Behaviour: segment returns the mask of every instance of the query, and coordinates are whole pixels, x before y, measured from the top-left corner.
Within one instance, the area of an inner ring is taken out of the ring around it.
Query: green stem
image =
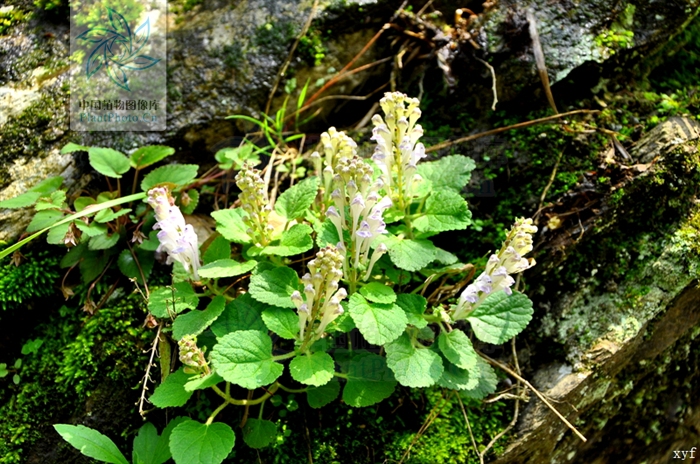
[[[273,361],[279,361],[295,357],[298,353],[293,351],[282,355],[274,356],[272,357]]]
[[[265,402],[263,401],[260,405],[258,419],[261,419],[262,417],[264,406]]]
[[[206,425],[210,425],[213,421],[216,416],[222,410],[227,406],[228,406],[229,402],[224,402],[213,412],[207,420],[205,424]]]
[[[308,389],[308,387],[307,387],[300,389],[293,389],[286,387],[278,382],[280,390],[281,389],[289,393],[302,393],[307,391]]]
[[[334,376],[348,380],[348,375],[343,373],[338,372],[334,372]]]
[[[102,203],[93,207],[89,206],[77,213],[66,217],[52,225],[41,230],[20,241],[15,244],[0,251],[0,259],[2,259],[43,234],[44,233],[53,228],[80,218],[85,217],[105,209],[145,198],[147,195],[146,191],[137,194],[131,195]]]
[[[261,403],[265,401],[273,395],[280,387],[279,383],[276,382],[270,386],[270,387],[266,392],[258,398],[249,400],[247,399],[241,400],[235,399],[230,397],[229,390],[229,386],[227,383],[227,392],[225,393],[215,386],[211,387],[218,395],[225,399],[228,404],[232,404],[242,406],[247,406],[256,405]]]
[[[134,194],[136,192],[138,175],[140,170],[140,168],[136,168],[135,171],[132,186],[132,192],[130,193]]]

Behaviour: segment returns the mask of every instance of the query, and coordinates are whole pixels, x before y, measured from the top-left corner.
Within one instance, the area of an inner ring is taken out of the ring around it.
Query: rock
[[[313,2],[298,0],[280,2],[254,0],[236,3],[209,1],[195,7],[196,11],[171,14],[168,41],[168,124],[166,132],[73,132],[68,130],[68,69],[69,39],[68,16],[53,22],[39,9],[10,28],[7,35],[0,36],[0,201],[12,197],[47,177],[64,175],[66,187],[84,186],[90,178],[83,175],[91,172],[83,152],[61,157],[57,152],[70,141],[89,146],[106,146],[126,152],[148,144],[174,145],[180,149],[180,159],[190,157],[202,162],[202,149],[212,155],[217,149],[229,145],[231,139],[250,129],[251,125],[224,120],[230,114],[244,114],[261,118],[272,87],[293,43],[310,14]],[[292,65],[297,69],[298,92],[308,78],[313,84],[346,64],[374,34],[375,22],[362,23],[359,33],[355,28],[345,28],[325,46],[331,51],[320,66],[310,66],[297,57]],[[31,215],[30,211],[0,211],[0,240],[13,241],[23,232]],[[331,14],[323,2],[315,14],[331,21],[354,9],[356,2],[348,2]],[[357,74],[341,83],[334,91],[351,94],[366,78],[367,74]],[[282,105],[285,82],[283,78],[272,110]],[[17,0],[29,14],[33,7],[30,1]],[[371,50],[357,64],[364,64],[372,60],[374,56]],[[368,12],[379,7],[368,2]],[[40,166],[40,170],[32,172],[33,166]]]
[[[613,79],[623,76],[628,77],[629,73],[642,58],[648,56],[680,31],[698,14],[699,6],[695,0],[684,0],[677,2],[657,2],[646,0],[611,2],[600,0],[566,1],[554,2],[542,0],[526,3],[510,0],[499,0],[493,8],[479,15],[478,26],[472,30],[473,44],[468,41],[458,41],[460,45],[448,53],[453,73],[460,85],[456,90],[484,108],[491,106],[491,75],[485,66],[473,58],[482,57],[493,66],[497,80],[498,100],[503,103],[541,92],[542,86],[535,61],[527,14],[528,8],[535,20],[549,80],[555,96],[565,99],[578,92],[592,88],[599,83],[600,78]],[[449,19],[452,11],[443,11]],[[544,96],[540,96],[540,102],[546,102]]]
[[[589,440],[585,445],[534,396],[520,420],[516,437],[495,463],[539,462],[640,462],[666,462],[697,420],[691,412],[700,406],[696,389],[699,380],[678,378],[677,371],[688,372],[695,378],[700,367],[700,357],[693,347],[700,332],[700,291],[698,287],[700,252],[696,237],[700,236],[700,212],[695,196],[700,176],[700,159],[695,122],[685,118],[674,118],[653,129],[632,153],[632,157],[656,159],[650,168],[626,181],[622,197],[613,193],[604,200],[607,207],[577,243],[568,242],[563,258],[550,259],[556,255],[553,247],[537,260],[542,266],[530,285],[540,289],[535,297],[536,313],[543,313],[537,330],[540,350],[549,351],[555,346],[560,347],[573,371],[552,382],[554,366],[544,366],[532,376],[534,383]],[[654,424],[655,429],[647,430],[644,425]]]

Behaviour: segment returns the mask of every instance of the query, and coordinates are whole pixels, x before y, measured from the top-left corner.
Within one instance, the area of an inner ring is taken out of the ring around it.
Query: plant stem
[[[136,192],[138,175],[139,173],[139,168],[136,168],[134,175],[132,186],[132,192],[130,193],[134,194]]]
[[[307,387],[300,389],[292,389],[284,386],[278,382],[280,390],[281,389],[289,393],[302,393],[307,391],[308,389],[308,387]]]
[[[206,422],[205,425],[209,425],[211,424],[218,413],[226,407],[229,403],[230,402],[226,401],[220,405],[209,417]]]
[[[147,193],[144,192],[132,195],[101,203],[98,205],[90,205],[81,211],[66,217],[52,225],[41,230],[18,242],[11,246],[6,248],[0,252],[0,259],[2,259],[43,234],[44,233],[53,228],[72,221],[98,212],[102,210],[110,208],[119,205],[142,199],[146,197]]]
[[[295,357],[298,353],[294,351],[287,353],[282,355],[274,356],[271,358],[275,361],[279,361]]]
[[[240,400],[231,398],[228,390],[229,387],[227,383],[227,393],[225,393],[215,386],[211,387],[218,395],[225,399],[227,403],[242,406],[249,406],[259,404],[265,401],[273,395],[280,387],[279,383],[275,382],[275,383],[271,385],[269,389],[267,389],[266,393],[255,399],[249,399]]]

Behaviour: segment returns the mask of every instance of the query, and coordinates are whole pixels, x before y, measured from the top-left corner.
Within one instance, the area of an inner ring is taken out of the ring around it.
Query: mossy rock
[[[518,436],[496,462],[588,462],[617,456],[621,461],[633,455],[635,459],[671,456],[674,440],[688,434],[680,424],[697,405],[697,394],[674,372],[681,368],[693,373],[700,367],[692,349],[700,321],[700,292],[697,287],[700,258],[697,245],[699,211],[695,195],[700,179],[700,159],[696,132],[680,129],[697,127],[694,120],[670,119],[647,134],[631,157],[648,161],[631,166],[618,166],[617,187],[596,205],[599,213],[580,223],[546,233],[546,247],[539,255],[538,273],[527,280],[535,291],[534,302],[540,320],[529,340],[532,359],[539,357],[534,383],[593,444],[584,444],[539,401],[530,403],[519,425]],[[664,404],[671,405],[673,420],[664,420]],[[653,421],[654,433],[645,432],[639,424]],[[685,138],[664,139],[669,133],[686,134]],[[654,145],[653,153],[642,149]],[[642,421],[646,411],[653,416]],[[633,453],[626,456],[621,447]],[[636,416],[640,423],[628,419]]]

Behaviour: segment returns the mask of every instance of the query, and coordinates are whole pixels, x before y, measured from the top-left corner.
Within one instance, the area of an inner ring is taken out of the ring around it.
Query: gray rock
[[[529,94],[542,88],[535,61],[526,13],[529,8],[535,20],[551,86],[570,77],[574,78],[573,86],[587,85],[593,88],[601,77],[610,79],[631,69],[642,57],[647,56],[684,28],[700,10],[695,0],[683,0],[676,2],[661,2],[650,0],[637,0],[626,2],[613,2],[598,0],[552,2],[545,0],[526,2],[503,0],[497,2],[493,10],[486,13],[482,28],[474,38],[482,50],[476,51],[468,42],[461,44],[462,55],[455,51],[457,79],[470,86],[470,91],[482,95],[482,100],[490,105],[490,86],[482,85],[491,80],[488,70],[471,56],[483,56],[496,70],[499,101],[504,102]],[[582,71],[577,76],[573,71]]]
[[[574,370],[559,377],[558,365],[545,366],[530,376],[555,405],[590,441],[584,445],[540,400],[532,399],[519,423],[517,436],[495,463],[541,462],[642,462],[641,451],[648,462],[665,462],[672,454],[675,439],[685,433],[682,427],[671,427],[667,435],[645,430],[640,422],[645,417],[663,421],[665,400],[656,397],[666,391],[681,395],[681,405],[669,414],[681,416],[699,405],[697,395],[687,397],[691,380],[679,382],[674,373],[684,367],[695,373],[700,360],[690,355],[700,331],[700,293],[698,287],[700,252],[696,242],[698,211],[695,196],[699,178],[697,132],[676,128],[696,128],[694,121],[683,118],[673,118],[649,132],[632,156],[655,159],[654,163],[621,186],[626,194],[606,197],[604,211],[576,244],[569,241],[562,260],[538,258],[542,267],[536,279],[543,292],[536,304],[536,311],[542,315],[538,329],[540,350],[558,346]],[[676,135],[671,140],[667,136],[671,131]]]

